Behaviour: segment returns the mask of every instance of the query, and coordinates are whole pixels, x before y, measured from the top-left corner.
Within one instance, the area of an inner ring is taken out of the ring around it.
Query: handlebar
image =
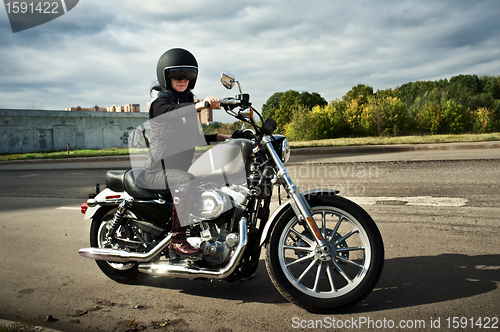
[[[241,100],[239,100],[232,98],[224,98],[218,101],[221,103],[219,104],[224,105],[239,105],[241,102]]]
[[[239,106],[241,103],[241,101],[233,98],[224,98],[219,100],[221,106],[226,105],[234,105]],[[204,103],[205,108],[210,108],[210,102],[206,101]]]
[[[249,101],[250,97],[248,94],[241,94],[236,96],[236,98],[229,97],[225,98],[219,100],[221,107],[225,109],[226,113],[232,116],[241,121],[251,124],[258,133],[260,133],[260,127],[254,120],[254,114],[256,114],[260,119],[263,124],[264,121],[261,114],[251,107],[252,103]],[[210,108],[210,103],[206,100],[204,104],[205,108]],[[242,108],[237,112],[233,110],[238,107]]]

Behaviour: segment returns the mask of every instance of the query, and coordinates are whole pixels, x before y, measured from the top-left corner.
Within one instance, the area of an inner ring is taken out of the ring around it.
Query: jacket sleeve
[[[158,99],[157,99],[151,104],[150,109],[150,119],[151,119],[163,114],[177,109],[195,104],[194,102],[188,102],[176,104],[171,103],[168,99],[164,98],[160,98]]]

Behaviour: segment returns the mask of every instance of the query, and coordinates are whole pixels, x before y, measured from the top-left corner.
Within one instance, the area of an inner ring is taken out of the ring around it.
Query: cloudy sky
[[[500,76],[500,0],[385,0],[381,1],[295,0],[243,0],[237,1],[205,0],[80,0],[77,6],[59,18],[29,30],[13,33],[7,15],[7,8],[0,9],[0,108],[43,108],[49,110],[60,110],[72,106],[92,107],[139,103],[143,112],[149,99],[149,90],[156,80],[155,68],[159,56],[168,49],[178,46],[189,50],[199,59],[200,75],[194,92],[199,99],[209,95],[224,97],[235,95],[236,90],[228,91],[220,85],[220,72],[231,71],[241,83],[244,92],[249,92],[257,110],[274,92],[290,90],[318,92],[328,101],[341,97],[352,87],[360,83],[372,86],[374,90],[392,88],[411,81],[447,78],[460,74]],[[233,122],[221,112],[215,112],[215,120]]]

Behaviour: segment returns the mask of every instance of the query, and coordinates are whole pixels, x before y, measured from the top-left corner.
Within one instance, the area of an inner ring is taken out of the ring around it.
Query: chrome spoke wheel
[[[361,207],[346,199],[333,195],[318,195],[308,200],[312,215],[319,232],[326,243],[319,246],[307,225],[298,218],[291,206],[279,217],[267,246],[266,255],[266,267],[273,283],[283,296],[292,302],[312,312],[319,313],[334,313],[344,311],[362,300],[373,290],[382,272],[384,257],[383,242],[377,227],[371,218]]]
[[[112,222],[112,217],[107,220],[102,222],[99,227],[97,238],[98,247],[103,248],[118,249],[118,246],[111,241],[107,236]],[[120,270],[127,270],[135,266],[135,263],[125,263],[107,262],[113,269]],[[125,236],[124,228],[121,226],[116,232],[116,238],[120,238]]]
[[[328,240],[329,252],[327,259],[318,255],[320,251],[308,230],[299,221],[296,217],[290,220],[281,235],[279,243],[279,261],[287,279],[299,290],[311,296],[319,298],[329,298],[343,295],[356,288],[366,275],[370,264],[371,253],[370,240],[364,229],[355,218],[346,212],[330,206],[313,207],[313,217],[323,237]]]
[[[131,231],[121,225],[116,231],[112,238],[108,235],[116,209],[112,209],[100,218],[94,218],[92,221],[90,236],[91,247],[124,250],[127,246],[134,245],[139,242],[131,235]],[[124,263],[111,262],[100,260],[96,260],[96,263],[104,274],[105,274],[110,278],[120,283],[133,284],[139,282],[147,276],[147,275],[138,271],[138,264],[134,262]],[[131,213],[129,217],[134,217]]]

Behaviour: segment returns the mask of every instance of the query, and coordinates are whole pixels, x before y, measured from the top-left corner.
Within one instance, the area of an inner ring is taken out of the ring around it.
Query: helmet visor
[[[165,76],[166,78],[170,78],[178,80],[184,80],[182,79],[192,80],[197,78],[197,74],[198,72],[196,68],[186,67],[178,67],[174,68],[165,68]]]

